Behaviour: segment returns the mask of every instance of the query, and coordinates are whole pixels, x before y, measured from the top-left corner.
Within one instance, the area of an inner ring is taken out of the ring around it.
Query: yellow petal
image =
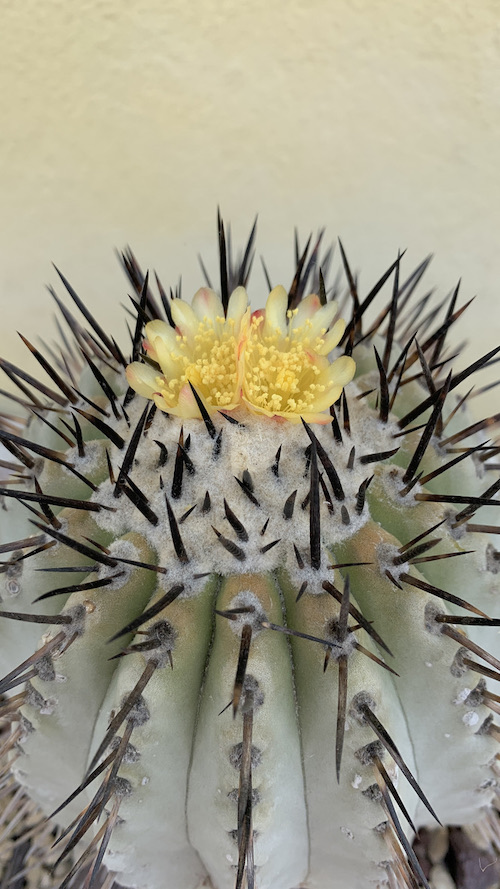
[[[145,363],[133,362],[126,369],[126,376],[129,384],[132,389],[139,394],[147,398],[151,398],[153,393],[158,387],[158,372]]]
[[[156,337],[152,343],[156,361],[157,361],[161,368],[162,373],[169,379],[177,376],[182,365],[178,362],[174,361],[173,356],[175,349],[169,346],[162,337]]]
[[[343,388],[354,378],[356,367],[355,361],[349,356],[344,355],[336,359],[329,367],[328,374],[332,384],[336,384]]]
[[[215,322],[216,318],[224,317],[224,313],[222,303],[217,294],[210,288],[205,287],[199,289],[194,296],[192,300],[192,308],[199,322],[208,319]]]
[[[299,328],[321,308],[321,304],[318,296],[312,293],[302,299],[292,317],[290,323],[290,329]]]
[[[327,355],[338,345],[345,331],[346,323],[343,319],[339,319],[334,325],[331,330],[326,333],[323,339],[323,343],[319,349],[320,354]]]
[[[191,306],[187,304],[184,300],[178,299],[171,300],[171,309],[172,317],[176,326],[183,336],[194,337],[198,329],[199,323],[196,315]]]
[[[158,361],[157,351],[155,345],[155,340],[160,340],[165,344],[168,351],[175,348],[177,336],[174,329],[164,321],[158,320],[146,323],[145,331],[147,342],[146,346],[148,353],[153,360]]]
[[[321,335],[323,330],[328,330],[338,310],[337,304],[334,302],[329,302],[320,308],[310,319],[311,327],[309,328],[311,337],[316,337]]]
[[[286,315],[287,311],[288,297],[286,290],[282,285],[279,285],[272,290],[267,299],[265,311],[265,319],[262,334],[264,336],[268,336],[278,332],[284,337],[287,332],[287,320]]]
[[[227,319],[234,319],[236,326],[240,324],[243,317],[248,308],[249,302],[247,293],[244,287],[238,286],[232,293],[229,299],[227,315]]]

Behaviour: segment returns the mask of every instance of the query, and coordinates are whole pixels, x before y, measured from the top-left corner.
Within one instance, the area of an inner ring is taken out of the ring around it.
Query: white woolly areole
[[[148,506],[159,517],[156,525],[150,523],[124,494],[116,499],[113,485],[108,481],[102,482],[92,499],[114,509],[96,514],[97,523],[116,538],[131,530],[141,533],[157,551],[159,564],[168,569],[161,585],[181,581],[189,586],[189,575],[215,572],[222,574],[267,572],[285,566],[299,584],[308,579],[308,592],[321,591],[316,570],[310,568],[310,517],[309,500],[311,484],[310,451],[311,441],[302,425],[246,413],[237,415],[241,424],[232,424],[220,415],[213,416],[217,433],[222,430],[219,456],[214,456],[215,441],[208,433],[202,420],[171,417],[158,411],[146,436],[141,438],[129,476],[147,498]],[[356,511],[357,494],[361,484],[371,476],[373,463],[360,463],[359,457],[387,449],[393,443],[386,429],[382,427],[375,413],[354,399],[351,414],[351,436],[344,431],[342,444],[335,443],[330,423],[310,425],[311,430],[330,457],[341,480],[344,498],[337,501],[319,454],[317,460],[318,472],[325,484],[319,486],[322,569],[329,564],[327,552],[338,542],[348,539],[362,527],[370,515],[366,501],[360,514]],[[195,472],[183,466],[182,493],[176,497],[171,489],[181,427],[186,452]],[[173,545],[165,494],[175,516],[189,562],[180,561]],[[224,500],[244,528],[248,539],[242,540],[226,515]],[[132,429],[144,409],[144,399],[136,398],[129,408]],[[113,471],[117,479],[125,452],[113,450]],[[292,517],[284,515],[285,503],[296,490]],[[227,549],[217,533],[238,547],[239,557]],[[249,497],[236,479],[244,484],[250,473],[251,488]],[[167,461],[160,466],[161,450],[157,441],[168,451]],[[293,544],[304,561],[304,569],[299,570]],[[271,467],[281,446],[277,475]],[[210,498],[210,511],[202,510],[207,490]],[[356,454],[352,469],[347,468],[353,446]],[[193,507],[193,511],[183,520],[184,514]],[[362,408],[363,419],[356,417]],[[267,550],[266,545],[279,541]]]

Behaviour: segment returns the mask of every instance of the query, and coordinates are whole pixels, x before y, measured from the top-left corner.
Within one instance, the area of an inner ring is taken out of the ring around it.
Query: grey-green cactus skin
[[[3,564],[0,689],[8,698],[20,694],[9,753],[13,773],[41,809],[67,831],[60,853],[73,853],[89,887],[102,864],[121,885],[145,889],[240,889],[359,889],[427,885],[411,846],[414,827],[476,821],[495,799],[498,732],[493,721],[500,656],[498,636],[499,556],[492,541],[497,489],[490,423],[474,423],[456,391],[469,388],[466,373],[447,378],[445,339],[456,309],[419,335],[419,319],[408,325],[420,272],[398,286],[399,262],[392,294],[381,287],[379,323],[366,337],[358,296],[342,347],[357,360],[357,373],[326,425],[282,423],[244,411],[213,415],[215,437],[202,419],[167,416],[127,389],[121,352],[90,318],[90,334],[65,310],[74,341],[66,360],[74,382],[56,365],[50,384],[57,402],[10,366],[6,369],[33,395],[34,411],[24,429],[4,423],[0,436],[23,477],[4,486],[0,523]],[[129,255],[125,263],[141,304],[134,342],[136,357],[144,318],[156,317],[155,301]],[[299,271],[291,295],[292,307],[323,284]],[[244,275],[229,265],[226,292]],[[39,615],[45,624],[16,620],[15,615]]]

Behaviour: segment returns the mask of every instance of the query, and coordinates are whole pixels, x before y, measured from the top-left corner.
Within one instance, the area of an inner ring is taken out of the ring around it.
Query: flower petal
[[[344,355],[338,358],[330,365],[328,373],[332,384],[337,384],[342,388],[346,386],[354,377],[356,369],[356,362],[349,356]]]
[[[156,357],[155,358],[161,368],[162,373],[169,379],[176,377],[183,365],[179,362],[176,362],[173,357],[176,351],[168,345],[162,337],[156,337],[153,342],[153,350]]]
[[[196,334],[199,324],[198,318],[190,305],[183,300],[177,298],[171,301],[171,309],[172,317],[176,326],[182,335],[191,338]]]
[[[147,398],[151,398],[153,393],[158,387],[157,381],[159,376],[158,372],[145,363],[133,362],[126,368],[126,377],[131,388],[140,395]]]
[[[311,325],[309,329],[311,337],[321,336],[323,331],[329,328],[338,311],[337,303],[333,301],[327,303],[318,310],[310,319]]]
[[[322,346],[317,350],[323,355],[328,355],[339,343],[345,331],[346,323],[344,319],[339,319],[330,330],[325,334]]]
[[[287,317],[286,317],[288,301],[288,296],[286,290],[282,285],[277,285],[270,293],[266,302],[265,317],[262,334],[264,336],[269,336],[278,332],[285,338],[287,331]]]
[[[321,308],[320,297],[312,293],[302,299],[292,317],[290,324],[290,329],[299,328]]]
[[[193,297],[191,305],[196,317],[200,322],[207,318],[215,322],[216,318],[224,318],[224,312],[222,303],[218,295],[210,288],[204,287],[199,289]]]
[[[146,338],[145,347],[149,355],[153,360],[158,361],[155,344],[155,340],[160,339],[166,346],[169,351],[175,348],[177,340],[177,335],[172,327],[164,321],[156,320],[147,323],[145,329]]]
[[[229,299],[227,314],[227,319],[233,318],[238,326],[239,325],[249,305],[248,295],[244,287],[238,286],[232,293]]]

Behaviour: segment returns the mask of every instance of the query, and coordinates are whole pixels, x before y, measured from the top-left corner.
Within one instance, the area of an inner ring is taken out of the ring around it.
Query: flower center
[[[192,337],[177,335],[177,351],[170,356],[178,368],[177,374],[169,378],[157,377],[158,390],[168,403],[176,404],[181,388],[190,381],[205,401],[212,406],[227,406],[234,401],[237,378],[237,345],[234,331],[235,323],[234,319],[215,318],[215,322],[205,317],[199,324],[197,332]]]
[[[324,383],[318,381],[325,358],[322,362],[319,354],[323,341],[323,335],[311,336],[312,324],[308,318],[301,327],[293,328],[285,337],[278,328],[272,334],[262,335],[260,328],[264,321],[263,315],[253,317],[245,350],[245,392],[250,402],[268,411],[300,413],[313,409],[317,397],[327,389]],[[296,315],[296,311],[286,313],[289,319]]]

